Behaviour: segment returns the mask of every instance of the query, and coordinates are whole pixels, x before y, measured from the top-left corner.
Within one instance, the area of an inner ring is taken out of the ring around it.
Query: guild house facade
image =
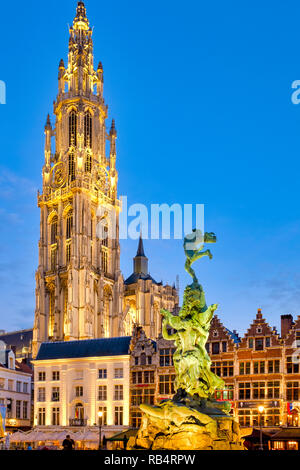
[[[228,330],[217,316],[213,318],[207,345],[207,349],[212,360],[211,369],[225,381],[224,389],[216,392],[216,399],[231,401],[231,413],[238,418],[241,425],[257,427],[261,424],[267,430],[272,430],[281,426],[298,427],[300,418],[300,380],[299,365],[300,331],[300,316],[294,321],[291,315],[281,315],[281,334],[279,335],[275,328],[270,326],[263,317],[261,309],[258,309],[256,316],[243,338],[240,338],[237,332]],[[133,337],[130,364],[130,424],[137,428],[141,422],[140,403],[154,404],[172,396],[174,389],[175,372],[172,360],[174,349],[172,342],[164,340],[160,334],[155,342],[148,338],[142,328],[136,328]]]

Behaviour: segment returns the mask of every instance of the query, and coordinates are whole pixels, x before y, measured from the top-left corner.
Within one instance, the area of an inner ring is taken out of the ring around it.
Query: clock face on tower
[[[66,183],[67,177],[67,173],[64,162],[60,162],[55,164],[51,170],[50,178],[51,184],[52,189],[57,189],[61,187]]]

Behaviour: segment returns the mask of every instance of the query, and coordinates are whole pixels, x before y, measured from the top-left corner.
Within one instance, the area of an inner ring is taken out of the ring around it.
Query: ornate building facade
[[[58,75],[58,94],[54,103],[55,126],[52,127],[49,114],[45,127],[45,161],[43,169],[43,190],[38,196],[40,216],[39,264],[36,274],[36,305],[33,335],[33,354],[35,358],[42,341],[65,341],[129,335],[134,324],[140,323],[151,337],[157,336],[160,328],[159,309],[163,307],[173,310],[179,302],[176,289],[155,282],[148,274],[146,263],[135,261],[135,271],[125,284],[120,269],[119,220],[120,203],[117,197],[116,142],[117,134],[113,120],[108,135],[106,129],[108,109],[103,97],[103,70],[101,62],[94,69],[92,32],[83,2],[78,2],[75,18],[70,28],[68,64],[60,60]],[[107,140],[110,144],[109,156],[105,155]],[[55,150],[52,149],[52,140],[55,140]]]

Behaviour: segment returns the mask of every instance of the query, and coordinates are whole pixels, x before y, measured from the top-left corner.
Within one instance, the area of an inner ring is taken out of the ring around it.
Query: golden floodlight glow
[[[258,408],[259,413],[263,413],[265,409],[264,406],[260,405]]]
[[[103,412],[102,411],[98,411],[98,417],[101,418],[103,416]]]

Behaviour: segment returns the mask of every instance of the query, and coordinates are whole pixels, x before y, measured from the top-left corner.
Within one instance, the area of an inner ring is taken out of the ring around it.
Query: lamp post
[[[264,411],[264,406],[260,405],[258,408],[258,409],[260,416],[260,445],[259,450],[264,450],[263,448],[262,431],[262,414]]]
[[[98,411],[99,425],[99,443],[98,450],[101,450],[102,445],[101,440],[101,433],[102,419],[103,413],[102,411]]]

